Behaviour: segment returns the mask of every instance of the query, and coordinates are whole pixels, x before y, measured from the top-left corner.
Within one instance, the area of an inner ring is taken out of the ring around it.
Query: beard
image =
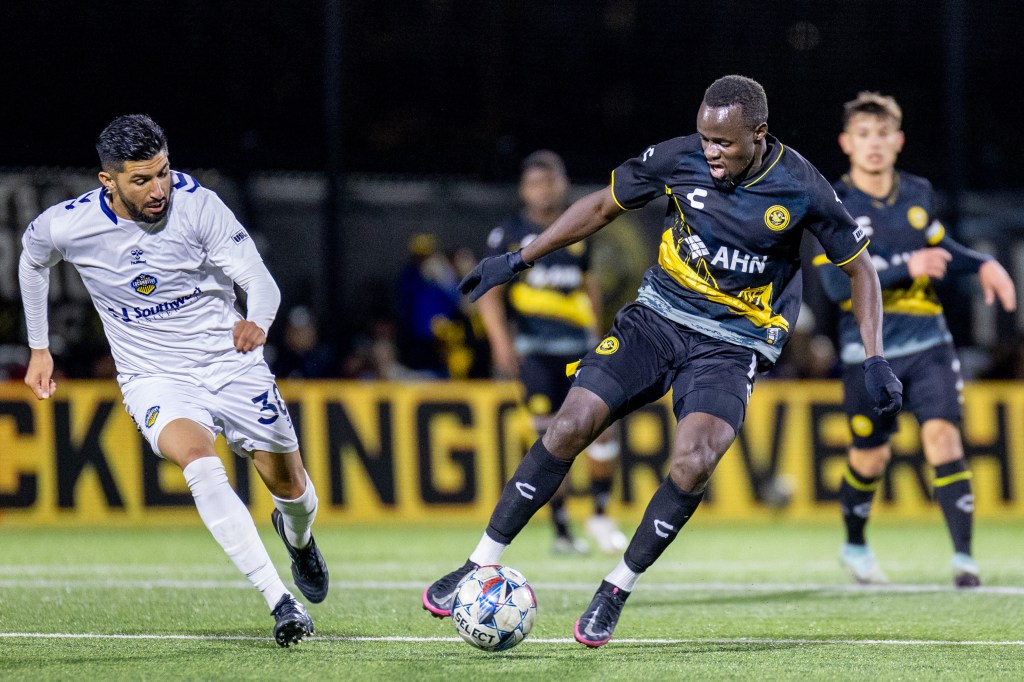
[[[140,222],[150,224],[154,224],[158,223],[164,219],[169,208],[169,201],[165,199],[163,209],[158,213],[154,214],[146,213],[143,206],[137,205],[133,203],[118,189],[116,189],[118,196],[132,220],[136,222]]]
[[[718,190],[724,192],[732,192],[738,184],[737,179],[729,175],[727,175],[720,179],[712,176],[713,183]]]

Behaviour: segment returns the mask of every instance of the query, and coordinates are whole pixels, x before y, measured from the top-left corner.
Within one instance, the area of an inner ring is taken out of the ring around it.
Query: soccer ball
[[[463,578],[458,585],[452,611],[452,620],[459,635],[472,646],[487,651],[504,651],[517,645],[528,635],[534,624],[537,611],[535,594],[523,575],[509,566],[480,566]]]

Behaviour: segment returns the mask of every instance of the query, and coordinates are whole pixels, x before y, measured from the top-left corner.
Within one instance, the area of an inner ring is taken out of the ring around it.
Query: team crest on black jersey
[[[615,353],[619,347],[619,342],[617,338],[612,336],[606,338],[597,346],[596,350],[597,354],[608,355]]]
[[[132,280],[131,284],[132,288],[138,292],[146,296],[150,295],[156,290],[158,282],[157,278],[148,274],[142,274]]]
[[[907,215],[908,222],[916,229],[922,229],[926,227],[928,223],[928,213],[922,206],[914,205],[908,210]]]
[[[767,209],[764,215],[764,220],[767,227],[774,231],[782,231],[789,225],[791,217],[789,212],[784,206],[778,205],[774,205]]]

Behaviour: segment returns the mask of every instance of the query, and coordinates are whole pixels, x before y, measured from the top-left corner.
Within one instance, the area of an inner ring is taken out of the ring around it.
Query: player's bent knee
[[[921,438],[925,457],[930,465],[937,466],[961,459],[964,455],[961,435],[958,426],[944,419],[929,419],[922,424],[921,431]]]
[[[851,448],[849,452],[849,466],[855,473],[866,478],[875,478],[880,476],[884,473],[891,458],[891,448],[887,445],[871,448]]]
[[[589,391],[573,389],[566,401],[558,412],[552,419],[544,436],[544,444],[554,455],[564,457],[575,456],[590,444],[601,432],[605,427],[609,417],[609,411],[603,400]]]
[[[677,448],[673,453],[670,469],[670,475],[674,483],[683,490],[689,492],[695,492],[703,489],[713,473],[721,456],[713,449],[705,445],[694,445],[690,447]]]

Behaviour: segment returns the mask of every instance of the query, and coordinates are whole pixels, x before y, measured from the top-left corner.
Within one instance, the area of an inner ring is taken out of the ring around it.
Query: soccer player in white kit
[[[97,138],[102,187],[47,209],[27,227],[18,268],[32,357],[24,380],[40,400],[51,397],[56,389],[48,343],[47,302],[49,269],[63,259],[75,265],[100,315],[115,362],[126,409],[157,454],[181,467],[202,520],[229,557],[263,595],[275,619],[274,637],[285,648],[315,631],[307,610],[287,591],[259,537],[251,515],[230,484],[213,444],[222,432],[235,453],[250,458],[275,501],[272,520],[291,557],[294,583],[312,603],[322,602],[328,590],[328,570],[310,532],[318,499],[301,459],[293,425],[261,350],[280,303],[280,292],[243,226],[214,192],[200,186],[192,176],[170,170],[165,132],[147,115],[127,115],[113,120]],[[234,283],[247,293],[247,317],[235,309]]]

